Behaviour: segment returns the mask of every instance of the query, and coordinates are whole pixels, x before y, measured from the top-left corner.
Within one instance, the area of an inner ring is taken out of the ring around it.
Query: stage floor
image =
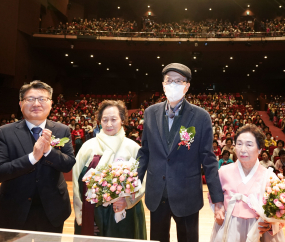
[[[199,242],[209,242],[214,221],[214,215],[211,209],[210,208],[207,196],[208,191],[208,187],[205,185],[203,185],[204,203],[204,207],[200,210],[199,217]],[[72,212],[71,216],[67,219],[64,225],[63,233],[69,234],[73,234],[74,232],[74,219],[75,217],[73,207],[73,196],[72,183],[73,182],[69,181],[67,182],[72,208]],[[147,232],[148,239],[150,239],[150,213],[149,211],[144,204],[146,220]],[[176,231],[175,222],[172,220],[171,224],[170,239],[171,242],[177,242]],[[284,233],[285,229],[283,229]]]

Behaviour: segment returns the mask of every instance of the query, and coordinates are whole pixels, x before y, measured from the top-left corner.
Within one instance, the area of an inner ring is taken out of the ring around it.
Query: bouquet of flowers
[[[108,165],[104,167],[99,167],[95,169],[91,168],[85,175],[82,180],[85,182],[88,189],[86,193],[86,200],[92,204],[96,203],[96,207],[101,206],[99,205],[107,206],[117,201],[121,197],[131,197],[133,193],[136,193],[141,187],[141,182],[138,178],[138,174],[137,169],[139,164],[138,160],[132,158],[128,161],[119,160]],[[126,217],[126,213],[125,209],[123,211],[115,213],[115,219],[117,223]]]
[[[254,227],[257,227],[252,229],[248,235],[249,241],[259,241],[260,236],[258,232],[258,222],[266,221],[270,223],[281,223],[272,226],[272,231],[275,235],[275,231],[279,231],[280,227],[275,227],[278,226],[284,227],[282,223],[285,223],[285,181],[282,174],[278,174],[278,178],[272,171],[272,168],[268,168],[265,182],[264,186],[262,186],[265,191],[263,190],[262,204],[261,205],[256,196],[252,194],[248,196],[248,206],[256,212],[260,216]]]

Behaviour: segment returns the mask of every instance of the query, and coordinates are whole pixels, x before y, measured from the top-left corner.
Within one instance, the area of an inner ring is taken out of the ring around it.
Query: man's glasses
[[[165,77],[164,82],[165,85],[169,85],[173,82],[176,84],[180,85],[184,85],[182,84],[187,81],[181,79],[177,79],[173,80],[166,78]]]
[[[47,102],[47,101],[52,99],[45,97],[33,98],[35,97],[27,97],[23,99],[25,102],[30,103],[31,103],[31,104],[36,102],[37,99],[39,103],[43,104]]]

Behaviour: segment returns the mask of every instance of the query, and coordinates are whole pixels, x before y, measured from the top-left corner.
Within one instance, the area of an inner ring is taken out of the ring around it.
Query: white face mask
[[[172,82],[170,85],[164,85],[165,90],[165,94],[169,102],[174,102],[182,99],[184,95],[184,93],[185,85],[179,85],[175,83]]]

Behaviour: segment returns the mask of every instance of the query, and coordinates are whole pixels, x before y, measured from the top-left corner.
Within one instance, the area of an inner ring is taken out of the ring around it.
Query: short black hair
[[[282,140],[278,140],[277,143],[277,147],[279,143],[282,143],[283,148],[284,146],[284,141]]]
[[[231,138],[227,138],[226,140],[226,144],[228,140],[229,141],[230,139],[231,143],[233,143],[233,139]]]
[[[224,150],[222,154],[223,157],[226,153],[227,154],[230,156],[230,152],[228,150]]]
[[[264,150],[261,152],[261,156],[264,154],[262,153],[266,153],[268,157],[270,156],[268,152],[269,151]]]
[[[218,146],[218,142],[215,140],[213,140],[213,143],[216,143]]]

